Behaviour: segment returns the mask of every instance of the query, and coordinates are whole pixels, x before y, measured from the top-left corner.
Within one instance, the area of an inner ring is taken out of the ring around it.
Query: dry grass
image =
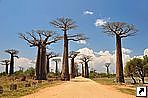
[[[62,83],[62,81],[56,81],[58,80],[50,81],[40,81],[29,79],[25,80],[27,81],[22,81],[19,79],[15,79],[14,77],[10,77],[4,76],[0,78],[0,86],[2,86],[4,90],[3,94],[0,94],[0,98],[21,98],[19,97],[24,96],[30,94],[31,94],[38,91],[39,90],[43,88],[52,86],[57,85]],[[13,84],[11,83],[17,84],[17,90],[11,91],[13,90],[8,89],[10,88],[10,84]],[[27,83],[31,84],[31,87],[25,87],[25,83],[26,85]]]

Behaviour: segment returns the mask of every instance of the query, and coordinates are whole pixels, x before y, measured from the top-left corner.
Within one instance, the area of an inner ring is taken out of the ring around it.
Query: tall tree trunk
[[[63,60],[62,67],[61,80],[65,81],[69,81],[70,79],[69,71],[68,58],[68,40],[67,35],[65,30],[64,33],[64,47]]]
[[[39,80],[39,75],[40,77],[39,73],[39,69],[41,61],[40,57],[41,59],[40,55],[41,49],[42,48],[38,47],[37,56],[36,63],[36,67],[35,65],[36,69],[35,67],[36,75],[36,79]]]
[[[55,61],[56,65],[55,72],[57,77],[58,73],[58,61]]]
[[[6,74],[8,74],[8,65],[10,64],[6,64],[6,68],[5,71],[6,69]]]
[[[47,69],[46,67],[47,71],[47,75],[48,74],[50,70],[49,69],[49,60],[48,56],[46,56],[47,66],[46,65]]]
[[[11,54],[11,58],[10,65],[10,74],[11,76],[14,72],[14,58],[13,54]]]
[[[82,65],[82,77],[84,77],[84,67],[82,63],[81,67]]]
[[[76,64],[75,67],[74,72],[75,70],[74,74],[75,72],[74,77],[78,77],[79,73],[78,72],[78,66]]]
[[[85,62],[85,78],[89,78],[89,75],[88,64],[89,63]]]
[[[124,79],[123,68],[122,58],[122,54],[121,41],[121,37],[118,35],[116,35],[116,82],[124,83]]]
[[[41,63],[39,69],[39,80],[47,80],[47,71],[46,67],[47,69],[46,64],[47,66],[46,61],[46,46],[42,46],[41,51],[41,56],[40,60],[41,58]]]
[[[74,58],[72,58],[71,61],[71,78],[74,78],[75,76],[75,70],[74,65],[75,67],[74,62]]]
[[[106,69],[107,67],[107,75],[109,79],[109,67],[107,65]]]

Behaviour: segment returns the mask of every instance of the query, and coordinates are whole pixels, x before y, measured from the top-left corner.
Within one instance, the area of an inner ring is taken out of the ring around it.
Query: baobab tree
[[[24,67],[20,66],[18,66],[20,72],[21,70],[23,72],[24,71]]]
[[[53,52],[49,52],[47,53],[46,54],[47,65],[46,68],[47,66],[46,70],[47,68],[47,73],[49,73],[50,72],[49,65],[50,62],[49,61],[51,58],[56,57],[59,55]]]
[[[121,51],[122,47],[121,42],[122,38],[129,37],[129,36],[133,36],[135,35],[137,31],[134,26],[134,25],[122,22],[108,22],[102,25],[101,26],[104,31],[104,33],[109,34],[107,35],[115,36],[116,40],[116,82],[124,83],[125,82],[124,79],[123,69],[122,56],[122,49]]]
[[[82,77],[84,77],[84,65],[83,67],[84,62],[82,61],[78,62],[81,64],[82,68]]]
[[[0,60],[1,64],[0,62],[1,65],[5,65],[6,66],[5,69],[6,74],[8,74],[8,67],[10,63],[10,60],[2,60],[1,62]]]
[[[80,58],[80,60],[84,62],[85,66],[85,76],[83,77],[88,78],[89,78],[89,70],[88,63],[92,60],[92,56],[84,55],[83,54]]]
[[[80,52],[71,51],[69,57],[70,59],[71,57],[71,78],[75,78],[76,74],[76,70],[75,67],[76,69],[75,65],[75,61],[74,60],[76,57]]]
[[[64,41],[64,49],[63,58],[62,67],[61,80],[65,81],[69,81],[70,79],[69,71],[68,56],[68,43],[70,40],[75,41],[86,40],[86,37],[82,34],[68,35],[68,31],[72,29],[75,29],[77,26],[74,21],[70,18],[57,18],[57,19],[50,22],[50,24],[56,28],[57,28],[61,29],[64,33],[64,37],[63,35]]]
[[[58,63],[62,60],[58,58],[53,58],[55,59],[51,59],[55,62],[56,65],[55,70],[56,76],[57,76],[59,72],[58,67]]]
[[[107,73],[108,79],[109,77],[109,67],[111,63],[105,63],[105,65]]]
[[[18,50],[12,49],[7,49],[9,50],[5,50],[5,52],[10,54],[10,68],[9,72],[10,70],[9,74],[12,75],[14,72],[14,57],[19,58],[17,55],[19,52]]]
[[[79,71],[78,64],[76,61],[74,64],[75,76],[76,77],[78,77],[79,74],[78,69]]]
[[[19,37],[24,40],[28,42],[27,43],[31,46],[29,47],[37,47],[38,51],[37,53],[36,66],[36,79],[39,80],[46,80],[47,78],[47,69],[46,65],[47,67],[46,62],[46,46],[56,42],[62,38],[59,37],[55,35],[57,34],[53,31],[45,30],[32,30],[31,32],[27,32],[23,34],[24,33],[19,33]]]

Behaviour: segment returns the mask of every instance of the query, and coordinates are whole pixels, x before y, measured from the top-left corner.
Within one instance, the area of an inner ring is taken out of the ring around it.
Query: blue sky
[[[92,49],[95,51],[105,50],[114,51],[115,49],[115,40],[111,37],[104,34],[101,29],[95,26],[96,19],[106,19],[110,18],[110,21],[117,21],[126,22],[130,24],[134,24],[139,31],[138,31],[136,36],[123,39],[123,47],[130,49],[133,51],[131,55],[139,55],[143,54],[144,49],[148,48],[148,35],[147,31],[148,27],[148,5],[147,7],[148,1],[146,0],[91,0],[0,0],[0,46],[0,58],[5,58],[10,56],[2,52],[6,49],[10,49],[12,48],[20,50],[20,56],[29,58],[33,58],[36,54],[36,48],[31,48],[27,45],[25,41],[19,39],[17,34],[20,32],[25,32],[30,31],[33,29],[41,28],[45,29],[54,30],[62,34],[64,34],[59,30],[54,28],[49,25],[50,21],[59,17],[71,17],[76,23],[79,27],[75,30],[69,31],[69,33],[84,33],[89,39],[86,45],[81,45],[70,41],[70,50],[77,50],[80,48],[87,47]],[[57,52],[62,53],[63,47],[63,43],[61,40],[59,43],[49,46],[50,49]],[[84,15],[83,11],[91,11],[94,13],[91,15]]]

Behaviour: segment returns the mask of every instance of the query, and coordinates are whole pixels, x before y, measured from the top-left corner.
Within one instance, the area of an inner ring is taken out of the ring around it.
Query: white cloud
[[[79,55],[86,54],[84,55],[88,55],[94,57],[95,57],[93,50],[88,48],[83,48],[76,51],[81,53],[79,53]]]
[[[106,72],[105,63],[111,63],[110,67],[110,71],[112,72],[115,71],[116,56],[116,55],[114,52],[113,54],[109,51],[102,51],[96,52],[91,49],[87,48],[83,48],[78,50],[80,53],[81,54],[89,55],[93,57],[93,60],[91,62],[90,64],[89,62],[90,68],[94,68],[99,72]],[[123,65],[125,65],[127,61],[131,58],[129,54],[131,53],[131,50],[129,49],[123,48],[123,50],[124,50],[122,55],[123,59]],[[79,58],[78,56],[77,58]]]
[[[95,13],[92,11],[87,11],[89,10],[85,11],[82,13],[85,15],[93,15]]]
[[[86,40],[81,40],[76,42],[79,44],[86,44],[87,43]]]
[[[30,67],[35,67],[35,63],[34,60],[29,59],[27,58],[22,57],[18,59],[16,57],[15,60],[14,64],[15,66],[15,70],[19,70],[19,66],[23,67],[24,69],[25,70],[29,68]]]
[[[144,50],[144,55],[147,55],[148,57],[148,48]]]
[[[129,54],[133,51],[131,50],[126,48],[122,48],[122,53],[127,54]]]
[[[34,61],[30,59],[22,57],[18,59],[16,57],[14,60],[14,68],[15,72],[17,70],[19,70],[19,66],[20,66],[25,70],[29,68],[30,67],[35,67],[35,63],[33,63]],[[0,66],[0,72],[4,72],[5,70],[5,66]]]
[[[95,23],[95,26],[101,26],[107,23],[108,22],[104,19],[97,19]]]

